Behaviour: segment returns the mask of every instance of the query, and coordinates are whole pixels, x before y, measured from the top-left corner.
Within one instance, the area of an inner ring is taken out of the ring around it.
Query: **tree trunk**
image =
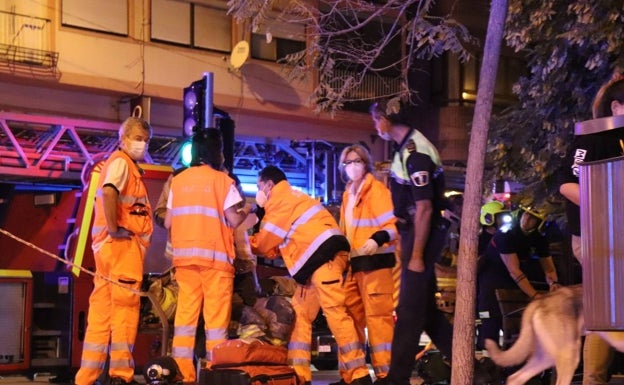
[[[507,11],[507,0],[492,0],[478,89],[472,128],[470,138],[464,199],[461,223],[458,268],[457,292],[455,310],[451,385],[464,385],[473,383],[474,368],[476,288],[476,276],[479,216],[482,194],[482,183],[489,121],[491,114],[497,70]]]

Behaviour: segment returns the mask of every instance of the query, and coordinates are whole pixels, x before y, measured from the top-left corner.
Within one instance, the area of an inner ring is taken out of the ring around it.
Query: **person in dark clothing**
[[[545,218],[542,214],[528,208],[522,208],[518,213],[515,221],[509,229],[500,230],[494,234],[480,262],[477,278],[478,285],[477,302],[477,308],[481,323],[477,346],[483,347],[483,341],[488,338],[498,342],[502,323],[502,317],[496,295],[496,289],[520,289],[531,299],[538,295],[538,289],[549,288],[553,290],[559,287],[557,273],[549,250],[547,238],[541,231]],[[536,287],[539,282],[543,284]]]
[[[452,326],[449,321],[436,305],[435,294],[437,289],[434,265],[440,254],[446,237],[447,227],[440,214],[443,207],[444,176],[439,155],[435,147],[424,135],[409,124],[406,106],[398,97],[373,104],[370,110],[378,135],[385,140],[392,140],[395,144],[394,158],[392,163],[390,188],[401,241],[401,282],[398,306],[396,310],[397,318],[392,343],[390,370],[387,377],[377,381],[397,385],[408,385],[415,362],[414,358],[420,349],[419,342],[423,330],[427,333],[441,353],[450,359],[452,346]]]
[[[605,129],[576,132],[567,157],[560,171],[560,192],[566,199],[566,206],[567,228],[571,235],[571,243],[573,254],[583,266],[583,258],[591,258],[591,256],[581,256],[581,237],[579,174],[579,163],[602,160],[622,156],[624,152],[624,122],[621,115],[624,115],[624,77],[618,73],[615,78],[603,85],[594,100],[593,109],[593,117],[596,121],[603,120],[602,125]],[[608,369],[613,357],[613,349],[596,334],[590,334],[585,339],[583,351],[583,385],[602,385],[607,383],[609,376]]]

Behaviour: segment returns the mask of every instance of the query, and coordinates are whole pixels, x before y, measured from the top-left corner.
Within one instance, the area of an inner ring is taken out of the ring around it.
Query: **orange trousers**
[[[206,346],[206,368],[210,367],[212,359],[212,348],[219,343],[227,339],[227,332],[231,314],[234,274],[233,272],[227,272],[207,267],[192,265],[194,266],[176,266],[175,275],[179,287],[177,308],[174,323],[174,334],[172,346],[172,355],[179,367],[185,382],[196,382],[196,370],[193,364],[196,330],[200,312],[203,308],[203,315],[205,323]]]
[[[368,338],[371,360],[375,375],[379,378],[386,377],[390,364],[391,345],[394,331],[393,302],[394,281],[392,268],[386,268],[373,271],[348,273],[344,286],[347,309],[354,320],[360,341],[363,345]],[[367,332],[365,335],[365,327]]]
[[[323,265],[315,271],[311,278],[311,282],[307,286],[298,285],[293,298],[292,304],[296,316],[294,328],[288,346],[288,359],[298,375],[305,381],[311,381],[311,355],[312,323],[318,313],[319,309],[322,308],[331,331],[338,345],[340,368],[344,381],[349,383],[356,379],[370,375],[365,360],[365,354],[362,345],[359,340],[354,321],[348,313],[345,303],[345,294],[343,286],[343,274],[346,270],[348,256],[347,252],[336,253],[335,259]]]
[[[96,271],[98,275],[110,278],[121,285],[114,284],[96,276],[94,280],[94,289],[90,297],[86,332],[84,340],[81,364],[75,378],[75,385],[92,385],[101,374],[106,360],[110,343],[110,359],[109,376],[121,378],[128,383],[134,376],[134,361],[131,353],[138,329],[140,306],[140,296],[127,289],[140,290],[143,272],[144,251],[136,239],[113,239],[105,243],[95,254]]]

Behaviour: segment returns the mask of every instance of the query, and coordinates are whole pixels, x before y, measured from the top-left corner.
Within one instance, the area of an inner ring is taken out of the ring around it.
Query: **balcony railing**
[[[345,109],[354,111],[367,110],[371,102],[377,98],[398,95],[401,91],[401,81],[400,77],[381,76],[373,73],[366,73],[359,85],[345,94]],[[345,82],[350,82],[349,78],[360,76],[352,71],[340,69],[334,70],[334,81],[331,82],[331,86],[335,89],[339,89],[343,86]]]
[[[31,72],[36,71],[45,71],[56,74],[58,58],[58,53],[50,50],[50,43],[51,39],[49,30],[50,20],[32,16],[0,11],[0,66],[3,63],[13,71],[17,71],[26,69]]]

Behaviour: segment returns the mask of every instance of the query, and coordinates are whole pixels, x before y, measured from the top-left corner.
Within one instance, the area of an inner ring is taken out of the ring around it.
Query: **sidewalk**
[[[36,384],[51,384],[50,379],[54,379],[54,376],[48,373],[36,374],[32,380],[23,375],[8,375],[0,376],[0,384],[5,385]],[[314,371],[312,385],[327,385],[332,382],[335,382],[339,380],[339,375],[338,371]],[[608,385],[624,385],[624,375],[614,375]],[[413,377],[411,381],[411,385],[422,385],[422,380],[417,377]],[[140,384],[146,384],[143,376],[137,376],[135,378]],[[581,385],[581,381],[577,382],[573,382],[572,385]],[[68,383],[61,383],[61,385],[71,385]]]

